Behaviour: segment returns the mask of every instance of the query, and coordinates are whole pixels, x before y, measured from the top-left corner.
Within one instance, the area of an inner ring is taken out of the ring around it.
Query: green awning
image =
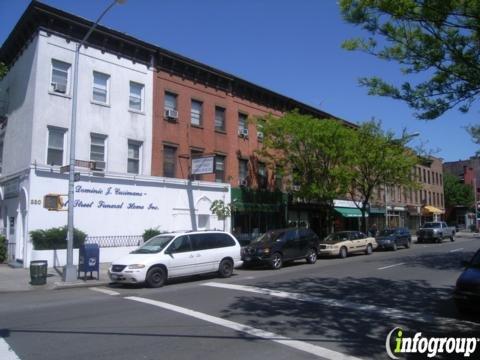
[[[360,210],[356,208],[343,208],[335,207],[335,211],[336,211],[342,215],[343,217],[350,218],[357,217],[355,218],[362,217],[362,214]],[[366,215],[367,218],[368,216],[368,214],[364,214]]]
[[[385,208],[381,208],[371,207],[370,210],[370,214],[383,214],[384,216],[385,212]]]

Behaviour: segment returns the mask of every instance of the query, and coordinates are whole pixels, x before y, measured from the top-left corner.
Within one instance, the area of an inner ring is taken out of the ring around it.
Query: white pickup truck
[[[456,231],[455,227],[450,227],[444,222],[426,222],[417,232],[417,242],[421,243],[422,242],[430,241],[440,243],[443,239],[448,238],[452,241],[455,241],[454,237]]]

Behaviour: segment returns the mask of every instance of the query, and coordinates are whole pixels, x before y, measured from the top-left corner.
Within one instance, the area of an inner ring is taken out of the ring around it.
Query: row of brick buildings
[[[102,174],[92,171],[91,176],[120,175],[134,179],[144,176],[180,179],[191,179],[191,159],[204,155],[214,155],[216,172],[193,178],[199,187],[204,182],[226,183],[231,186],[231,198],[226,201],[235,204],[231,228],[240,233],[262,232],[269,228],[283,226],[290,222],[319,227],[322,220],[320,210],[313,204],[295,203],[286,191],[283,179],[254,153],[262,146],[263,132],[248,119],[269,114],[279,115],[294,109],[319,118],[336,118],[335,116],[227,73],[100,25],[88,38],[88,45],[81,49],[80,64],[77,154],[81,160],[95,160],[102,165]],[[7,104],[2,113],[2,129],[0,135],[0,182],[5,188],[12,176],[31,164],[39,164],[57,169],[67,163],[72,84],[73,44],[83,38],[92,22],[38,2],[32,2],[0,50],[0,60],[9,65],[10,71],[0,85],[3,91],[2,101]],[[440,159],[430,158],[413,170],[422,185],[421,191],[399,188],[379,189],[372,204],[370,217],[382,227],[386,224],[416,228],[424,217],[440,216],[444,209],[442,164]],[[335,205],[337,210],[336,229],[358,228],[360,213],[354,203],[339,198]],[[34,108],[33,115],[21,116],[26,106],[22,100],[30,96],[41,96],[42,100],[28,106]],[[25,147],[18,141],[31,138],[33,143]],[[356,127],[352,123],[338,118],[348,127]],[[29,79],[30,83],[20,81],[22,76]]]

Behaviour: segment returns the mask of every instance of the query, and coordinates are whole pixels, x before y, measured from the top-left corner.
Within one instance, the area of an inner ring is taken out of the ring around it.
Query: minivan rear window
[[[226,247],[235,246],[235,240],[226,234],[220,233],[207,233],[203,234],[193,234],[189,236],[192,241],[193,250],[204,250],[218,248]]]

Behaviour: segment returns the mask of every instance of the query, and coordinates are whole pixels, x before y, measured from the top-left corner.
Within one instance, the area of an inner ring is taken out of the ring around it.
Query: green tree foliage
[[[30,233],[35,250],[66,249],[67,245],[67,228],[65,225],[64,227],[52,228],[44,230],[35,230],[30,232]],[[77,229],[74,229],[74,238],[73,245],[75,249],[84,244],[87,234]]]
[[[470,134],[471,135],[473,140],[476,144],[480,145],[480,125],[476,125],[478,126],[469,126],[467,129]],[[476,155],[480,155],[480,150],[478,150]]]
[[[6,238],[2,235],[0,235],[0,264],[4,262],[7,258],[7,245]]]
[[[416,182],[412,178],[412,169],[418,162],[418,156],[411,150],[405,147],[412,136],[405,134],[399,139],[395,139],[393,133],[382,130],[381,123],[373,120],[361,125],[352,140],[353,153],[353,157],[351,161],[350,174],[349,178],[351,179],[349,193],[352,200],[361,199],[359,208],[362,212],[362,217],[363,231],[367,231],[366,213],[367,207],[375,190],[386,186],[401,186],[413,188],[417,186]]]
[[[391,97],[405,101],[417,111],[416,116],[421,119],[435,119],[448,110],[457,107],[463,112],[467,112],[479,97],[480,91],[480,1],[476,0],[340,0],[340,9],[345,20],[361,27],[371,34],[368,38],[361,39],[357,38],[345,41],[343,47],[348,50],[360,50],[372,54],[381,59],[399,62],[403,74],[422,74],[422,81],[415,84],[406,81],[400,86],[392,85],[377,77],[359,79],[361,84],[369,87],[369,94]]]
[[[464,184],[459,181],[458,177],[448,173],[444,173],[444,194],[446,207],[460,206],[464,206],[470,208],[474,208],[474,193],[472,187]]]
[[[260,155],[270,161],[271,165],[280,168],[290,181],[289,189],[295,198],[299,198],[306,202],[313,202],[321,205],[325,209],[326,223],[330,220],[333,210],[333,200],[347,192],[349,183],[349,160],[352,156],[350,143],[355,132],[336,120],[328,119],[321,120],[295,112],[290,112],[279,118],[271,116],[262,119],[264,136],[263,147]]]
[[[142,236],[144,241],[145,242],[149,240],[149,239],[162,233],[158,228],[150,228],[145,230]]]

